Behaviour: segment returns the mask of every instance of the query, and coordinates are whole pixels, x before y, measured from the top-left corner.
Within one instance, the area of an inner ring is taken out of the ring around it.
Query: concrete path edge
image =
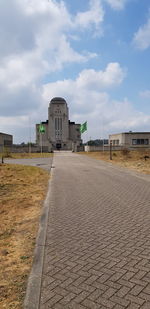
[[[40,220],[38,234],[36,239],[36,243],[34,252],[34,256],[33,260],[32,267],[28,280],[25,299],[24,302],[24,309],[38,309],[39,307],[40,296],[41,288],[41,283],[43,267],[46,236],[50,206],[51,189],[51,185],[53,177],[53,169],[51,169],[51,176],[49,180],[47,193],[43,208],[42,213]]]

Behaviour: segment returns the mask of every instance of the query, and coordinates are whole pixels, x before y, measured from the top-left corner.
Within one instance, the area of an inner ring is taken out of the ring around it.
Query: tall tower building
[[[81,135],[80,130],[80,124],[74,124],[76,123],[70,121],[69,118],[69,114],[68,107],[66,101],[62,98],[58,97],[54,97],[50,102],[48,110],[48,120],[45,122],[41,123],[44,128],[44,133],[39,133],[39,128],[40,124],[36,124],[36,143],[40,146],[42,142],[42,146],[44,147],[45,151],[49,151],[58,149],[67,150],[74,150],[76,151],[78,147],[82,145]]]

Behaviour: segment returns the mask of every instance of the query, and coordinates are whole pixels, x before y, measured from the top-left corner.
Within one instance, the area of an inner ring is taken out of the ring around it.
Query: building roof
[[[114,133],[110,134],[108,135],[110,136],[114,135],[127,134],[150,134],[150,132],[136,132],[131,131],[127,132],[115,133],[113,134]]]
[[[11,136],[12,138],[12,134],[8,134],[3,132],[0,132],[0,135],[4,135]]]
[[[124,132],[124,134],[150,134],[150,132],[135,132],[132,131],[128,132]]]
[[[50,103],[55,104],[61,104],[59,103],[63,104],[61,103],[65,104],[64,103],[66,104],[66,102],[64,98],[58,97],[54,97],[50,102]]]
[[[41,124],[48,124],[48,120],[44,121],[42,121]]]
[[[78,124],[69,120],[68,121],[69,125],[74,125],[79,126],[82,125],[78,123]]]

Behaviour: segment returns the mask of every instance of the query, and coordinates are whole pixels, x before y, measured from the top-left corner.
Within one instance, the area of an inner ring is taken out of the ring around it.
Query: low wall
[[[84,145],[80,146],[77,146],[77,152],[83,152],[84,150]]]
[[[146,148],[144,144],[143,147],[135,147],[137,146],[133,147],[134,146],[128,147],[123,146],[119,145],[121,146],[117,145],[119,146],[112,145],[112,151],[118,151],[120,150],[127,149],[131,151],[138,151],[149,150],[150,152],[150,146],[149,144],[147,148],[147,145]],[[85,153],[86,152],[92,152],[105,151],[109,151],[110,149],[110,145],[98,146],[86,146],[88,145],[84,146]]]
[[[41,152],[41,147],[39,146],[29,146],[31,147],[27,146],[12,146],[11,151],[11,152],[16,153],[29,153],[29,152],[33,153],[37,153]],[[48,152],[48,148],[47,146],[43,146],[42,148],[42,152]]]
[[[17,153],[27,153],[31,152],[32,153],[37,153],[41,152],[41,147],[39,146],[29,146],[31,147],[27,146],[18,145],[14,145],[10,147],[8,147],[0,146],[0,153],[6,152]],[[48,148],[47,146],[43,146],[42,148],[42,152],[48,152]]]
[[[106,145],[102,146],[104,145],[100,146],[89,146],[88,145],[84,146],[85,153],[86,152],[93,152],[102,151],[109,150],[109,145]]]

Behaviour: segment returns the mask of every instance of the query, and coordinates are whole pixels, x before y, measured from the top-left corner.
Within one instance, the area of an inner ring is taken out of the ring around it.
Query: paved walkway
[[[141,176],[137,174],[115,166],[77,154],[60,152],[54,156],[53,167],[53,178],[51,184],[51,202],[49,214],[43,270],[40,304],[39,309],[46,309],[51,308],[59,309],[66,308],[83,309],[87,308],[96,309],[122,309],[126,308],[135,309],[150,309],[150,176]]]
[[[54,158],[50,157],[47,157],[49,158],[34,158],[30,159],[32,158],[26,159],[4,159],[4,163],[11,164],[27,165],[34,166],[50,171],[52,163],[52,159]]]

